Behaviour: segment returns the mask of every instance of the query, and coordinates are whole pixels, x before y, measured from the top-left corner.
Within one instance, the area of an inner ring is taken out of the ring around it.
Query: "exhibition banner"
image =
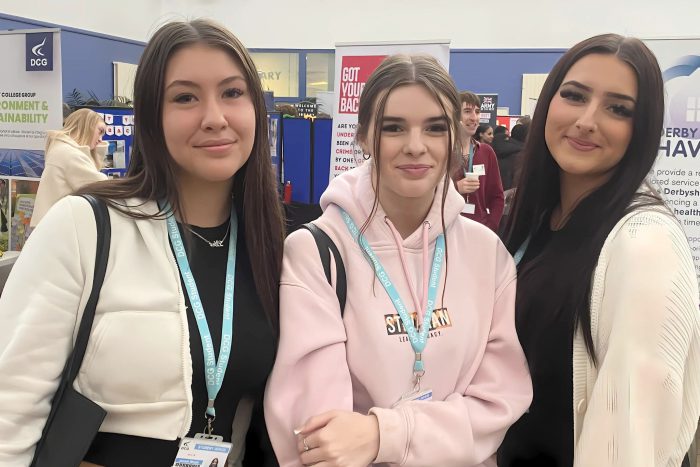
[[[665,110],[664,127],[657,159],[652,176],[654,184],[682,224],[688,237],[699,279],[700,277],[700,38],[693,39],[658,39],[645,41],[655,54],[662,70],[665,87]]]
[[[434,41],[432,42],[420,42],[361,44],[336,44],[335,63],[335,92],[333,114],[333,127],[330,164],[330,179],[359,165],[364,159],[362,150],[356,143],[355,138],[360,95],[369,76],[387,56],[400,53],[407,54],[431,54],[449,71],[449,41]]]
[[[46,131],[60,129],[62,125],[62,94],[60,44],[60,35],[58,30],[37,30],[35,31],[12,31],[0,33],[0,48],[3,52],[3,71],[0,75],[0,148],[20,150],[44,150]]]
[[[29,30],[5,31],[0,32],[0,47],[3,67],[0,76],[0,250],[20,250],[31,232],[30,221],[39,179],[44,169],[44,151],[47,131],[62,128],[62,79],[60,33],[58,29]]]

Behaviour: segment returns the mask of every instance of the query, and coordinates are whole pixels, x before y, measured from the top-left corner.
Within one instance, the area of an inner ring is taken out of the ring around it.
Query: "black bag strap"
[[[343,316],[346,302],[347,286],[345,269],[343,261],[339,251],[336,245],[328,235],[314,224],[310,222],[302,225],[302,227],[310,231],[314,239],[318,249],[325,275],[329,284],[333,285],[331,280],[330,255],[332,252],[336,266],[336,279],[335,290],[340,305],[341,317]]]
[[[90,195],[82,195],[90,204],[94,212],[97,232],[96,253],[92,288],[82,316],[73,350],[68,360],[62,377],[61,386],[65,383],[71,386],[80,369],[86,350],[94,319],[96,307],[105,276],[111,241],[111,225],[107,205],[100,199]]]

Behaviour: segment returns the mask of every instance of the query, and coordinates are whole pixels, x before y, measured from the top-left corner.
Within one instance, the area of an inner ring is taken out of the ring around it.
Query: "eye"
[[[224,91],[223,96],[227,98],[236,98],[241,96],[245,93],[239,88],[229,88]]]
[[[560,97],[566,100],[574,102],[585,102],[585,98],[583,94],[577,91],[572,90],[568,89],[560,90]]]
[[[607,108],[614,114],[624,118],[628,118],[633,117],[634,111],[626,106],[621,104],[612,104]]]
[[[436,124],[430,125],[427,129],[427,131],[431,133],[443,133],[447,132],[447,125],[446,125],[442,123],[438,123],[440,124]]]
[[[179,94],[172,100],[175,102],[181,104],[187,104],[193,102],[195,98],[192,94]]]
[[[385,124],[387,125],[383,125],[382,130],[383,132],[392,133],[397,133],[403,130],[402,129],[398,124]]]

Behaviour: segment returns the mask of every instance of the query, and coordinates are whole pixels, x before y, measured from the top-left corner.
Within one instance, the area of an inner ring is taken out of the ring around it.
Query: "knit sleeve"
[[[616,466],[655,467],[679,466],[692,440],[700,413],[700,328],[698,316],[698,286],[690,249],[682,229],[670,216],[657,212],[643,212],[631,217],[613,239],[606,257],[600,259],[607,262],[600,312],[597,318],[592,316],[598,372],[589,398],[575,401],[573,409],[583,418],[580,436],[576,444],[575,467],[595,466],[599,467]]]

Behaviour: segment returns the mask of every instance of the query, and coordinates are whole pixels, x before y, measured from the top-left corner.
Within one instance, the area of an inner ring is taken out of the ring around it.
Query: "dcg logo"
[[[26,71],[49,71],[53,70],[53,32],[43,32],[41,33],[30,33],[26,34]]]

